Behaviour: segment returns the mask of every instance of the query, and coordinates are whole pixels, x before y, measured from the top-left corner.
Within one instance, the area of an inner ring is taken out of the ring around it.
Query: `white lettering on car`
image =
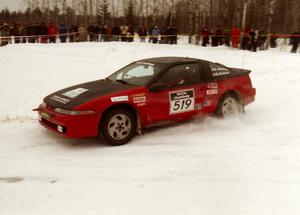
[[[209,95],[219,94],[218,93],[218,89],[209,89],[211,90],[206,90],[206,94]]]
[[[61,103],[65,104],[71,101],[68,99],[63,98],[56,95],[53,96],[49,98],[56,101],[57,101]]]
[[[87,91],[88,91],[88,89],[82,88],[78,88],[64,93],[61,95],[63,95],[70,98],[74,98],[83,93]]]

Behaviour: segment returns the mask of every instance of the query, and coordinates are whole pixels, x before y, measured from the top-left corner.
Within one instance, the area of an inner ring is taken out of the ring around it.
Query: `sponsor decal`
[[[206,94],[209,95],[219,94],[218,93],[218,89],[209,89],[211,90],[206,90]]]
[[[175,114],[180,113],[193,111],[195,108],[195,96],[194,89],[185,89],[187,90],[184,90],[169,92],[169,94],[170,109],[169,113],[171,114]]]
[[[212,105],[210,104],[212,104],[210,100],[206,101],[204,101],[204,105],[202,106],[207,107]]]
[[[56,95],[53,96],[49,98],[56,101],[57,101],[61,103],[65,104],[69,102],[70,102],[70,100],[65,98],[60,97]]]
[[[137,103],[136,105],[137,107],[144,106],[147,104],[145,103]]]
[[[147,62],[137,62],[136,64],[146,65],[150,66],[154,66],[154,64]]]
[[[146,96],[146,93],[137,93],[139,94],[134,94],[130,96],[131,98],[135,97]]]
[[[230,74],[231,73],[227,70],[221,71],[215,71],[211,70],[213,71],[212,76],[215,77],[226,75]]]
[[[133,103],[137,104],[138,103],[145,103],[146,101],[146,96],[141,96],[139,97],[134,97],[133,99]]]
[[[195,110],[201,110],[202,108],[202,104],[200,103],[195,105]]]
[[[111,101],[114,102],[128,101],[128,99],[129,101],[128,96],[120,96],[116,97],[111,97]]]
[[[218,87],[218,83],[214,83],[216,82],[212,83],[208,83],[207,85],[207,88],[212,89],[217,89]]]
[[[74,98],[83,93],[87,91],[88,91],[88,89],[82,88],[78,88],[64,93],[61,95],[63,95],[70,98]]]

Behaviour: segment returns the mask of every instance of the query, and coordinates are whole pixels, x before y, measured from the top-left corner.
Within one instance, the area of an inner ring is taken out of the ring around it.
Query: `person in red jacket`
[[[241,33],[239,28],[235,27],[233,27],[231,31],[231,36],[232,46],[233,48],[237,48],[239,47],[240,39],[240,33]]]
[[[54,23],[50,23],[50,25],[48,27],[48,33],[49,43],[56,43],[56,39],[58,31],[57,27],[56,26]]]
[[[207,46],[207,45],[209,42],[210,33],[207,27],[204,27],[201,32],[202,40],[202,46],[205,46],[203,47]]]

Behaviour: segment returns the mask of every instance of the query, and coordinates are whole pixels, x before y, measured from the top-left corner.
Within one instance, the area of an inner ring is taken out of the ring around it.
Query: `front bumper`
[[[39,121],[42,126],[62,136],[71,138],[75,138],[94,137],[98,135],[98,129],[100,114],[94,113],[96,114],[76,115],[69,115],[61,114],[56,112],[52,109],[47,107],[40,107],[37,109],[39,116]]]

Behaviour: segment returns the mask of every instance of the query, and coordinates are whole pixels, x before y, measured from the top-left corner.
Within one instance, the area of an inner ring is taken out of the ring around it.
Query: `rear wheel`
[[[136,131],[136,122],[134,114],[130,111],[126,109],[121,109],[117,108],[111,110],[106,113],[100,125],[100,133],[103,139],[108,143],[115,146],[120,145],[126,144],[135,135]]]
[[[230,94],[225,94],[220,100],[217,111],[217,115],[221,116],[222,117],[226,117],[235,116],[240,113],[244,111],[244,108],[240,101],[234,96]]]

